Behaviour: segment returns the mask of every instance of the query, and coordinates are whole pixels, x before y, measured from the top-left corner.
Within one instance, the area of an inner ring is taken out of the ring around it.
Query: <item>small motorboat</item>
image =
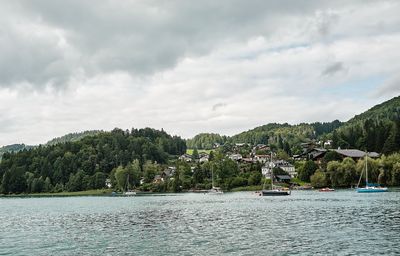
[[[326,188],[319,189],[319,192],[331,192],[335,191],[335,189],[326,187]]]

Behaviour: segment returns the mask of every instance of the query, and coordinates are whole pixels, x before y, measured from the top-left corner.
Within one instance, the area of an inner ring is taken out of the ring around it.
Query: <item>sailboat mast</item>
[[[367,162],[368,156],[367,158],[367,153],[366,151],[365,159],[365,163],[366,177],[366,187],[368,187],[368,172],[367,168],[368,168]]]
[[[273,170],[272,155],[272,150],[271,152],[270,161],[271,175],[271,191],[273,188],[273,177],[274,179],[273,174]]]
[[[212,178],[212,188],[214,188],[214,182],[213,171],[213,167],[211,164]]]

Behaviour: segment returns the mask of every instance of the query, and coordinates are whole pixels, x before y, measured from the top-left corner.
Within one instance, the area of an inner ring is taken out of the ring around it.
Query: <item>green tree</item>
[[[134,186],[138,186],[140,185],[141,173],[140,163],[138,159],[135,159],[133,162],[128,164],[125,169],[129,175],[129,183]]]
[[[310,178],[311,184],[313,187],[318,188],[326,187],[327,185],[326,174],[320,170],[317,170]]]
[[[86,187],[84,181],[85,173],[83,170],[79,170],[76,174],[72,174],[71,172],[69,180],[67,186],[68,191],[82,191],[86,189]]]
[[[93,175],[92,179],[93,183],[93,188],[96,189],[100,189],[105,187],[105,182],[107,178],[107,175],[101,172],[97,172]]]
[[[117,185],[117,186],[120,190],[125,191],[127,186],[128,173],[126,169],[121,166],[118,166],[115,171],[115,178]]]
[[[260,185],[261,183],[262,175],[260,171],[256,171],[252,172],[248,179],[248,185]]]
[[[150,162],[152,161],[147,161],[143,166],[143,171],[144,175],[143,175],[145,184],[146,183],[149,183],[153,181],[155,176],[159,172],[158,168],[159,168],[158,164],[154,163]]]
[[[54,189],[53,188],[51,181],[49,177],[46,177],[45,182],[44,180],[44,184],[43,191],[46,192],[50,192]]]
[[[277,158],[281,160],[285,160],[285,161],[289,160],[289,156],[288,153],[281,149],[280,148],[277,152]]]
[[[298,175],[299,179],[303,181],[310,182],[310,178],[318,168],[318,167],[312,160],[308,160],[304,165],[304,167],[303,168],[299,170]]]
[[[400,162],[398,163],[397,163],[393,165],[392,176],[391,184],[394,186],[399,186],[400,184]]]
[[[199,158],[199,154],[197,148],[194,148],[192,155],[192,159],[194,160],[198,160]]]

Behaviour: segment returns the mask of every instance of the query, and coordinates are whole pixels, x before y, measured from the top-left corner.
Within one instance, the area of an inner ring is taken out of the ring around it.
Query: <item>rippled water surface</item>
[[[312,191],[295,191],[289,197],[259,197],[250,192],[236,193],[227,193],[223,195],[179,194],[162,196],[112,197],[25,198],[0,199],[0,255],[257,255],[400,255],[400,192],[376,194],[358,194],[349,190],[329,193],[323,193]]]

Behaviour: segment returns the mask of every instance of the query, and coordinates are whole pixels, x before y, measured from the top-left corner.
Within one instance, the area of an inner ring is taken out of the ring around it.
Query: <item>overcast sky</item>
[[[112,130],[115,126],[123,129],[153,127],[187,138],[201,132],[214,132],[230,135],[271,122],[285,122],[292,123],[340,120],[345,121],[378,103],[400,94],[400,1],[271,1],[261,0],[225,1],[221,0],[199,1],[100,1],[55,1],[14,1],[0,1],[0,146],[15,143],[38,144],[68,133],[95,129]]]

